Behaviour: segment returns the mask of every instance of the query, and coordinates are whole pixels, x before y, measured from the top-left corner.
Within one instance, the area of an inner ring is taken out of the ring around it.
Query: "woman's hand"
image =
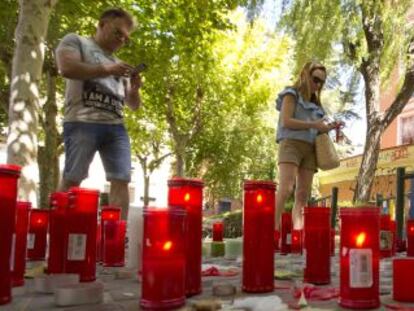
[[[336,123],[335,122],[331,123],[326,123],[323,118],[313,122],[312,127],[318,130],[319,132],[324,133],[328,132],[336,127]]]

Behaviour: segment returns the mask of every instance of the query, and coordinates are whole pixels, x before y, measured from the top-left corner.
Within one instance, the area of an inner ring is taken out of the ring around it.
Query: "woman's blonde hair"
[[[313,71],[320,70],[324,71],[326,76],[326,68],[322,64],[312,61],[306,63],[301,70],[298,78],[294,85],[294,86],[306,101],[310,101],[312,96],[310,83]],[[316,99],[316,104],[321,105],[320,98],[321,88],[315,93]]]

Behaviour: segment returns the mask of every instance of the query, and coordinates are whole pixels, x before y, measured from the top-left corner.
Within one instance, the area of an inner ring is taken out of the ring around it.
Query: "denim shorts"
[[[77,122],[65,122],[63,128],[63,132],[65,152],[65,166],[63,174],[63,178],[66,180],[79,183],[88,176],[88,170],[96,152],[99,152],[105,171],[107,180],[119,180],[129,182],[131,175],[131,162],[130,141],[126,130],[123,124],[104,124]]]

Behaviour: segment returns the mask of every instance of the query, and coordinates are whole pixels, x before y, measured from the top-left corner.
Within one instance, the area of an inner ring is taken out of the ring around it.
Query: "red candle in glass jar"
[[[18,179],[20,176],[21,167],[14,165],[0,164],[0,245],[0,305],[8,303],[11,301],[11,283],[12,285],[11,276],[12,278],[10,267],[12,244],[12,239],[15,225],[16,211],[17,185]]]
[[[187,296],[194,295],[201,293],[201,270],[202,248],[202,211],[203,189],[203,182],[197,179],[174,178],[168,181],[168,205],[172,207],[179,207],[185,209],[187,213],[187,233],[185,237],[186,241],[186,257],[187,261],[186,266],[186,281],[185,283]]]
[[[407,244],[407,256],[414,256],[414,219],[410,219],[406,221],[406,226]]]
[[[17,201],[16,210],[16,219],[15,232],[13,238],[12,257],[11,261],[12,265],[11,269],[12,273],[12,285],[17,287],[18,286],[24,286],[24,277],[26,262],[27,238],[29,222],[29,215],[31,208],[31,203],[29,202]]]
[[[246,292],[271,292],[274,288],[274,236],[274,224],[275,194],[276,184],[270,181],[245,181],[244,186],[243,232],[243,272],[242,289]]]
[[[30,217],[27,246],[27,258],[32,261],[41,260],[45,259],[47,243],[47,237],[49,217],[49,210],[41,209],[31,209]]]
[[[126,225],[126,221],[122,220],[106,220],[103,224],[103,242],[102,246],[103,252],[103,265],[106,267],[120,267],[124,266],[125,262],[125,243]]]
[[[107,206],[103,206],[101,212],[101,223],[108,220],[120,220],[121,216],[121,210],[119,206],[113,205],[105,205]]]
[[[98,233],[97,240],[97,260],[102,262],[103,258],[103,247],[102,249],[104,242],[103,240],[104,236],[104,223],[108,220],[120,220],[121,218],[121,209],[119,206],[113,205],[106,205],[102,207],[100,215],[100,222],[98,225],[99,229],[100,227],[100,232]]]
[[[414,279],[414,258],[397,258],[393,260],[393,299],[397,301],[406,302],[414,302],[414,292],[411,285]]]
[[[212,232],[213,230],[213,241],[218,242],[222,242],[223,240],[223,234],[224,226],[223,221],[217,221],[213,223]]]
[[[304,281],[309,283],[320,284],[329,284],[331,280],[330,271],[330,264],[331,234],[332,230],[330,226],[330,221],[331,213],[330,208],[322,207],[304,207],[304,223],[305,239],[306,261],[306,265],[304,271]]]
[[[292,236],[292,218],[291,213],[285,212],[282,215],[281,236],[281,254],[286,254],[291,252]]]
[[[179,307],[185,304],[185,275],[186,255],[185,250],[186,246],[185,237],[188,233],[186,230],[186,211],[182,209],[176,209],[172,208],[166,209],[148,208],[144,210],[144,222],[142,276],[141,299],[140,303],[141,307],[151,309],[170,309]]]
[[[302,246],[303,244],[302,230],[298,230],[292,229],[292,240],[291,249],[291,253],[302,254]]]
[[[380,213],[379,208],[369,207],[359,207],[357,208],[344,208],[340,209],[341,223],[340,271],[340,293],[339,304],[344,307],[357,309],[368,308],[376,308],[380,306],[379,293],[379,243]]]
[[[49,199],[50,207],[51,207],[49,223],[49,251],[47,265],[47,273],[53,274],[56,273],[63,273],[64,271],[65,247],[67,244],[66,223],[67,221],[66,217],[68,212],[68,192],[55,192],[50,195]]]
[[[380,214],[380,250],[381,258],[385,258],[393,256],[392,255],[393,240],[393,236],[391,228],[391,220],[390,215],[386,214],[382,214],[381,216]]]
[[[66,231],[67,233],[67,244],[65,248],[65,255],[64,268],[66,273],[76,273],[80,275],[80,282],[90,282],[96,280],[96,243],[97,221],[97,213],[99,197],[99,190],[74,187],[68,191],[69,200]]]
[[[275,251],[279,251],[280,247],[279,245],[280,243],[280,232],[279,230],[275,230],[274,233],[274,249]]]

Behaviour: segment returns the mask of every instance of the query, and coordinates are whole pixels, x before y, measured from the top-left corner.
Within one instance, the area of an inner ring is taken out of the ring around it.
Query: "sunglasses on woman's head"
[[[320,78],[316,76],[312,76],[312,79],[313,83],[323,85],[325,82],[325,80],[321,79]]]

